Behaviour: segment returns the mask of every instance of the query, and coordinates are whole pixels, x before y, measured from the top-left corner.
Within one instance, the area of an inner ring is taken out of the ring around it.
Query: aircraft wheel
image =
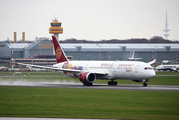
[[[113,81],[109,81],[108,84],[109,86],[113,86],[114,82],[113,84]]]
[[[146,87],[147,85],[147,83],[143,83],[143,87]]]
[[[113,82],[115,81],[108,81],[108,85],[111,86],[116,86],[117,85],[117,81]]]
[[[117,81],[116,82],[115,80],[114,85],[117,86]]]
[[[111,86],[114,86],[114,82],[111,82]]]
[[[108,86],[112,85],[111,84],[110,80],[109,82],[108,80]]]

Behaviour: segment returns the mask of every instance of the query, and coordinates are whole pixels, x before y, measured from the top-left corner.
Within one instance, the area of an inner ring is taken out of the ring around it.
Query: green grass
[[[148,84],[153,85],[170,85],[179,86],[179,76],[158,76],[154,77],[154,78],[149,80],[148,83]]]
[[[91,118],[114,119],[157,119],[155,120],[163,119],[161,120],[168,119],[179,119],[179,92],[154,91],[134,91],[124,90],[90,89],[82,89],[60,88],[44,88],[22,87],[0,87],[0,116],[13,117],[35,117],[70,118]]]
[[[179,72],[156,72],[156,75],[179,75]]]
[[[0,116],[7,117],[42,117],[65,118],[88,118],[119,119],[170,119],[179,119],[179,92],[153,91],[133,91],[123,90],[89,89],[81,89],[59,88],[44,88],[22,87],[0,87]],[[30,74],[27,72],[22,72],[22,77],[0,77],[0,82],[6,82],[4,81],[12,82],[16,81],[33,82],[42,82],[67,81],[80,82],[78,78],[67,77],[57,72],[30,72]],[[148,81],[148,85],[179,85],[179,76],[157,76]],[[118,84],[137,84],[142,85],[142,83],[137,83],[130,80],[117,80]],[[0,76],[12,76],[14,72],[0,72]],[[158,75],[162,75],[179,74],[174,72],[157,72]],[[96,80],[94,84],[102,83],[103,84],[107,84],[107,80]],[[40,76],[45,76],[43,77],[32,77],[33,75]],[[52,77],[46,77],[46,75],[50,75]],[[32,76],[30,77],[24,77],[26,76]]]

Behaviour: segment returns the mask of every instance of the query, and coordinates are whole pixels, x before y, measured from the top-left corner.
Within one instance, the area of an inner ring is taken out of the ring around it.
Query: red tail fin
[[[52,36],[54,48],[56,56],[57,63],[68,61],[66,56],[62,49],[61,48],[55,36]]]

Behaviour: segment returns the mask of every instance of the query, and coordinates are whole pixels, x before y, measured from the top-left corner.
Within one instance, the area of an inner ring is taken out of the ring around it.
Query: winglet
[[[152,61],[147,63],[151,65],[152,64],[156,62],[156,59],[155,59]]]
[[[60,46],[60,45],[55,36],[52,36],[54,48],[56,57],[57,63],[59,63],[63,62],[68,61],[68,60],[63,50]]]

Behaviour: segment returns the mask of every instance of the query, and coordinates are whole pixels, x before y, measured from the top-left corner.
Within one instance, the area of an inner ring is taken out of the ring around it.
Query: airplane
[[[130,51],[130,57],[128,57],[128,60],[131,61],[142,59],[143,58],[136,58],[134,57],[135,51],[135,49],[132,54],[132,56]]]
[[[165,64],[168,63],[174,63],[175,60],[164,60],[163,59],[162,64],[165,63]]]
[[[8,71],[8,68],[3,66],[0,66],[0,71]]]
[[[164,70],[165,71],[170,70],[170,72],[175,71],[176,73],[179,68],[179,65],[173,64],[171,65],[160,65],[155,68],[156,70],[161,71],[159,70]]]
[[[120,79],[126,79],[131,80],[135,82],[143,82],[143,86],[147,86],[147,81],[152,78],[155,77],[156,74],[151,64],[155,63],[156,60],[147,63],[143,62],[135,61],[69,61],[63,50],[60,45],[55,36],[52,36],[54,48],[56,56],[57,63],[50,67],[49,66],[45,66],[33,65],[29,64],[17,63],[20,65],[42,68],[48,69],[57,70],[66,75],[71,77],[78,78],[82,82],[84,86],[92,86],[96,79],[108,80],[112,81],[108,81],[108,85],[112,86],[117,85],[117,81],[113,80]]]

